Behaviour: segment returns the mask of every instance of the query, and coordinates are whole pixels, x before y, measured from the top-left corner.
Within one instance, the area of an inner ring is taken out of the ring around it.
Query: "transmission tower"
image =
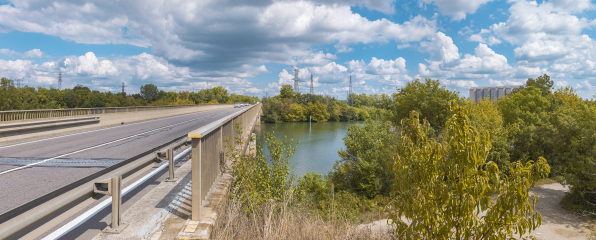
[[[314,93],[313,77],[313,74],[311,74],[310,89],[310,94],[313,95]]]
[[[61,90],[62,82],[62,75],[61,70],[58,75],[58,90]]]
[[[122,82],[122,94],[125,94],[125,82]]]
[[[17,82],[17,88],[21,88],[21,82],[23,78],[20,78],[16,80]]]
[[[294,90],[295,92],[299,92],[299,83],[300,79],[298,77],[299,69],[297,68],[293,68],[294,74]]]
[[[352,106],[353,105],[352,92],[353,94],[352,89],[352,79],[350,74],[349,84],[348,97],[347,101],[348,99],[348,105]]]

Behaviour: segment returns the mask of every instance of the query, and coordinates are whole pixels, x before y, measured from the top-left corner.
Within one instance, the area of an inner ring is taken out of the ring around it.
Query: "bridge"
[[[207,201],[224,174],[230,175],[225,166],[230,161],[225,154],[233,147],[245,152],[249,144],[248,140],[253,127],[260,120],[261,104],[235,108],[230,105],[203,105],[160,107],[145,107],[13,111],[0,112],[0,239],[89,239],[105,233],[120,234],[130,225],[140,224],[122,221],[122,214],[138,214],[130,211],[144,212],[135,203],[150,196],[161,187],[173,192],[188,185],[189,213],[180,234],[191,236],[197,231],[197,225],[204,222],[205,215],[212,200]],[[103,213],[109,212],[110,217],[95,217]],[[187,173],[176,177],[177,171]],[[240,139],[239,144],[231,139]],[[233,144],[225,143],[228,138]],[[238,128],[245,129],[240,134]],[[185,166],[189,171],[182,171]],[[134,229],[137,233],[142,230]]]

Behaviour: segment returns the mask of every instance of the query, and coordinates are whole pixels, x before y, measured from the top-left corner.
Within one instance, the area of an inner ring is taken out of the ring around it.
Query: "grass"
[[[230,199],[224,206],[220,207],[220,216],[217,223],[214,228],[212,239],[222,240],[233,239],[392,239],[392,233],[385,228],[372,228],[361,225],[351,220],[341,218],[325,221],[321,215],[311,206],[297,206],[291,201],[292,195],[281,201],[275,201],[271,200],[262,206],[253,208],[250,203],[236,199]],[[382,216],[378,213],[371,212],[358,217],[361,219],[380,219]],[[245,210],[249,207],[249,211]]]
[[[551,178],[546,178],[538,180],[538,182],[534,185],[537,186],[548,184],[556,183],[560,182],[560,177],[553,177]]]

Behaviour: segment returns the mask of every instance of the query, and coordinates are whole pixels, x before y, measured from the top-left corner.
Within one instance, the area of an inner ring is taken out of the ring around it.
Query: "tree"
[[[537,88],[541,91],[542,95],[543,96],[547,96],[552,94],[551,90],[554,83],[551,79],[550,81],[550,76],[549,76],[545,74],[543,76],[539,76],[537,79],[529,78],[526,82],[526,86],[519,89],[517,90],[520,90],[530,86]]]
[[[420,122],[418,113],[413,110],[408,119],[402,120],[403,131],[397,148],[397,153],[392,160],[392,167],[395,177],[391,206],[388,210],[391,218],[396,227],[396,233],[400,239],[509,239],[516,233],[520,236],[537,228],[541,223],[541,215],[533,210],[538,200],[538,195],[530,195],[529,191],[539,179],[547,176],[550,169],[544,158],[538,158],[536,162],[528,161],[525,165],[518,161],[510,167],[511,177],[505,177],[499,170],[495,163],[486,161],[491,145],[488,132],[481,133],[472,127],[465,110],[450,100],[450,111],[451,115],[446,124],[446,142],[440,142],[426,137],[430,127],[428,121]],[[406,223],[403,218],[411,223]]]
[[[345,190],[372,199],[378,195],[389,196],[391,192],[394,176],[388,169],[388,160],[395,151],[397,135],[392,128],[389,122],[377,122],[369,120],[363,126],[353,125],[348,127],[346,135],[343,139],[346,148],[338,151],[341,160],[337,161],[329,173],[328,177],[335,186],[336,191]]]
[[[279,98],[293,98],[296,94],[293,89],[291,85],[283,85],[280,90]]]
[[[315,102],[314,104],[312,103],[308,103],[307,108],[308,115],[310,115],[313,121],[320,122],[325,122],[329,119],[330,115],[327,111],[327,107],[323,104],[319,102]]]
[[[448,105],[449,101],[454,100],[459,103],[461,100],[457,93],[446,89],[445,86],[440,86],[439,80],[433,80],[428,77],[424,83],[417,79],[407,83],[405,87],[398,88],[396,93],[393,94],[393,105],[391,112],[393,116],[390,118],[394,123],[399,124],[401,119],[407,118],[412,110],[418,112],[422,118],[426,119],[434,129],[442,129],[446,121],[450,115]]]
[[[150,103],[151,103],[159,98],[157,98],[158,92],[158,87],[153,84],[145,84],[140,87],[140,94],[142,98]]]
[[[285,120],[285,121],[294,122],[303,121],[307,120],[307,116],[306,118],[305,113],[303,106],[302,108],[302,105],[296,103],[292,103],[290,106],[290,110],[288,114],[286,115]]]
[[[511,159],[510,153],[513,151],[511,137],[519,128],[519,124],[511,124],[505,127],[503,117],[499,109],[498,102],[488,99],[482,99],[477,102],[469,101],[465,102],[465,106],[469,111],[469,116],[472,126],[479,130],[481,132],[488,132],[490,135],[490,139],[492,147],[487,157],[487,161],[492,161],[496,163],[500,170],[509,175],[508,171]]]

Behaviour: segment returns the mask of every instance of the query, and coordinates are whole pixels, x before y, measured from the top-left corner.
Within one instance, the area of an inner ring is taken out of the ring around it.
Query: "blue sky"
[[[114,0],[64,1],[25,0],[16,2],[0,1],[0,76],[23,80],[29,86],[57,86],[57,72],[63,72],[64,88],[82,84],[101,91],[119,91],[121,83],[125,81],[128,93],[136,93],[142,84],[153,83],[167,91],[196,90],[220,85],[234,93],[260,96],[277,93],[282,84],[292,84],[292,67],[300,69],[300,92],[308,92],[311,73],[314,79],[315,92],[345,99],[349,76],[353,78],[354,91],[358,93],[391,93],[416,77],[439,79],[447,88],[458,91],[466,98],[469,87],[523,84],[529,78],[548,73],[558,87],[572,86],[582,98],[592,98],[596,90],[596,75],[595,6],[590,0],[561,0],[539,1],[513,0],[426,0],[404,1],[382,0],[330,0],[296,1],[263,0],[253,1],[225,0],[180,1],[148,0],[118,1]]]

